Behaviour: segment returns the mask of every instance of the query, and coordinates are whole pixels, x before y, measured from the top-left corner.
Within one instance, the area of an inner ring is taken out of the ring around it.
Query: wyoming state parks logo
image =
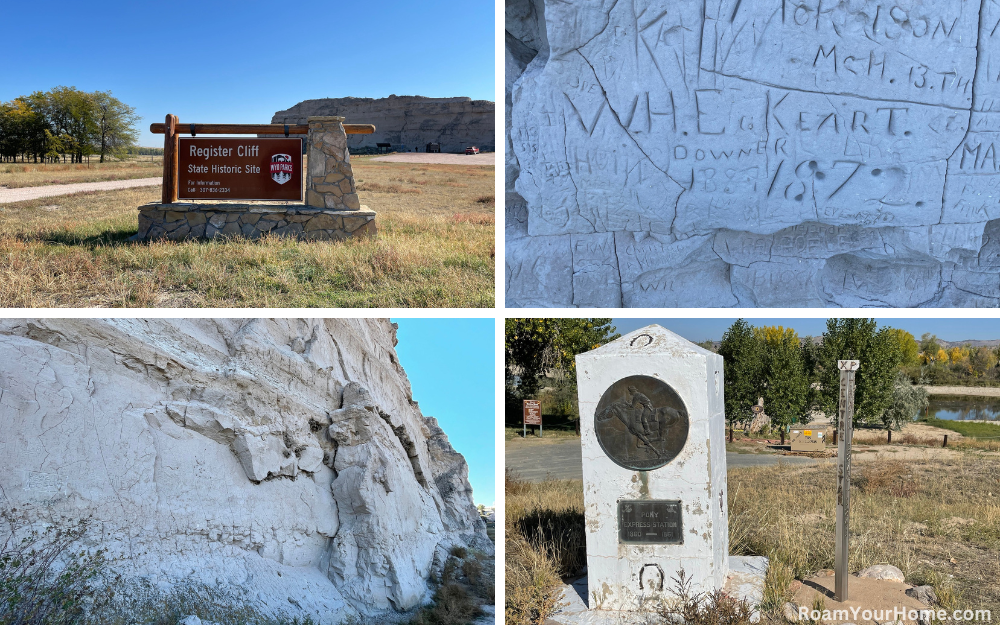
[[[279,184],[284,184],[291,179],[293,171],[292,157],[288,154],[273,154],[271,158],[270,170],[272,179]]]

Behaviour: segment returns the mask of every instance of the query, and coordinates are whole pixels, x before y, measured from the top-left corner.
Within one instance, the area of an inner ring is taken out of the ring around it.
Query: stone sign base
[[[364,206],[357,210],[328,209],[305,205],[218,203],[175,203],[169,204],[153,203],[139,207],[139,230],[130,240],[137,241],[164,239],[176,240],[225,236],[240,236],[255,239],[269,233],[284,237],[292,237],[302,240],[342,240],[354,236],[376,236],[375,212]]]

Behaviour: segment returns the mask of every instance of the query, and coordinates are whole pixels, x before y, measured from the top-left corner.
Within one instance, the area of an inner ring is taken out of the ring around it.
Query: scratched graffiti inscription
[[[788,303],[800,305],[861,306],[977,305],[967,291],[942,285],[913,297],[899,278],[886,279],[876,294],[842,286],[832,290],[823,278],[825,261],[840,255],[834,273],[871,261],[881,266],[899,261],[950,276],[950,268],[975,272],[985,225],[1000,213],[1000,3],[867,0],[834,3],[821,0],[637,0],[630,2],[547,3],[544,15],[507,24],[520,43],[507,48],[525,65],[508,78],[511,150],[507,160],[508,189],[523,207],[520,223],[529,238],[615,233],[616,244],[624,232],[627,245],[608,251],[602,273],[594,273],[595,257],[570,271],[582,290],[598,280],[596,295],[567,297],[565,303],[590,306],[684,305],[681,289],[692,306],[775,305],[782,299],[766,294],[774,285],[744,278],[759,274],[750,265],[785,258],[815,260]],[[682,254],[667,250],[650,261],[641,278],[630,279],[626,249],[634,246],[649,236],[662,248],[681,247],[698,236],[717,239]],[[690,277],[651,294],[648,286],[659,268],[669,275],[685,275],[689,267],[707,266],[705,286]],[[734,277],[707,262],[711,253],[728,265],[749,268]],[[538,287],[555,293],[554,282],[566,278],[551,270],[551,281]],[[1000,298],[1000,284],[982,297]],[[950,227],[962,236],[937,235]]]

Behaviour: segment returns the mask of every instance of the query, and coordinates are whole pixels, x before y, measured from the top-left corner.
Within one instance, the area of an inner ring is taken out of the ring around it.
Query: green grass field
[[[950,430],[957,432],[967,437],[978,439],[995,439],[1000,440],[1000,424],[994,423],[957,421],[953,420],[929,419],[922,422],[932,426]]]
[[[251,241],[237,238],[228,240],[136,243],[126,241],[137,231],[137,206],[160,199],[160,188],[152,187],[78,194],[0,205],[0,307],[490,307],[494,305],[495,238],[494,167],[385,163],[357,157],[353,162],[361,202],[377,212],[378,237],[340,242],[302,242],[273,238]]]

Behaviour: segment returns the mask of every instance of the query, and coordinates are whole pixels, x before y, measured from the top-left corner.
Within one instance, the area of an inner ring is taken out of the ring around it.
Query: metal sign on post
[[[530,424],[539,426],[541,435],[542,416],[541,415],[540,400],[523,400],[523,436],[526,436],[526,425]]]
[[[838,425],[838,479],[836,513],[835,560],[835,597],[838,602],[848,601],[849,550],[850,486],[852,427],[854,411],[855,373],[859,368],[859,360],[838,360],[838,367],[840,374],[840,387]]]
[[[179,138],[178,169],[178,199],[212,199],[279,200],[302,201],[302,138]]]

